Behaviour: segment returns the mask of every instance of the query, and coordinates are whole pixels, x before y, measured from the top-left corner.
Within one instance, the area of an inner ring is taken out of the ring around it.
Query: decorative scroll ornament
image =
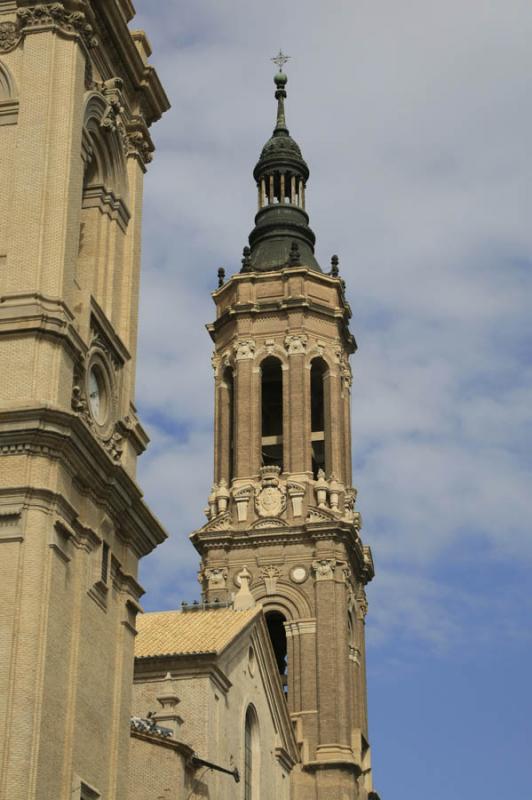
[[[77,11],[67,11],[61,2],[56,2],[49,4],[39,4],[17,10],[17,15],[21,25],[25,29],[53,26],[68,34],[79,34],[87,47],[92,48],[96,47],[99,43],[93,28],[88,22],[84,13]]]
[[[341,365],[341,370],[342,385],[344,389],[350,390],[352,386],[353,381],[353,377],[352,370],[350,365],[347,361],[343,361]]]
[[[122,94],[123,82],[121,78],[115,77],[97,84],[97,88],[105,98],[109,107],[100,124],[102,128],[113,131],[116,130],[118,118],[124,113],[124,107]]]
[[[255,357],[256,344],[254,340],[250,339],[251,340],[241,340],[234,344],[234,348],[237,361],[247,360],[251,360]]]
[[[320,559],[322,560],[317,560],[312,563],[312,568],[315,573],[316,581],[331,580],[334,578],[334,573],[336,565],[336,560],[332,559]]]
[[[366,594],[365,590],[363,586],[359,586],[357,591],[356,600],[356,610],[357,616],[360,621],[364,621],[368,611],[368,603]]]
[[[0,23],[0,52],[6,53],[14,49],[19,43],[21,39],[21,35],[20,30],[16,23],[12,22]]]
[[[286,336],[284,341],[285,345],[288,355],[301,354],[306,353],[306,349],[308,338],[305,334],[295,335],[296,334],[291,334]]]
[[[153,144],[149,136],[144,131],[136,130],[126,134],[126,154],[129,156],[133,156],[138,157],[143,164],[147,165],[153,161],[153,153],[154,149]]]
[[[227,569],[221,568],[204,569],[203,576],[208,582],[208,588],[211,590],[220,590],[226,588],[226,581],[228,573]]]
[[[257,514],[261,517],[278,517],[286,510],[286,487],[280,485],[279,474],[280,476],[280,468],[276,466],[267,466],[262,468],[261,473],[261,486],[255,489],[255,503]]]

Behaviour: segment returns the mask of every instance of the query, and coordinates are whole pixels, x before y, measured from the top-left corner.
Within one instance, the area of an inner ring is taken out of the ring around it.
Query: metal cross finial
[[[278,55],[271,59],[278,67],[281,72],[283,67],[291,57],[284,54],[280,48]]]

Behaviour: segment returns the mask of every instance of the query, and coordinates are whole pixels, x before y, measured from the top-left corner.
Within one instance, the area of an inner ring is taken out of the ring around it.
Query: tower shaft
[[[364,657],[365,584],[374,576],[370,550],[360,541],[360,516],[354,507],[356,495],[351,480],[350,406],[351,372],[348,359],[356,346],[347,326],[350,314],[341,280],[304,266],[289,266],[275,271],[237,274],[214,294],[218,319],[208,327],[215,344],[213,363],[215,374],[215,483],[209,499],[209,522],[191,537],[202,557],[201,580],[206,601],[226,600],[238,589],[238,576],[245,565],[250,572],[253,596],[263,605],[289,707],[301,746],[302,764],[294,776],[294,798],[317,798],[365,797],[370,785]]]

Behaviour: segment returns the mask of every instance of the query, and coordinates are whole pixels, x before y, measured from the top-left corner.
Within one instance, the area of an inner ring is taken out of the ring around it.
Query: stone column
[[[226,384],[222,373],[216,378],[215,401],[215,482],[218,483],[224,478],[229,486],[231,469],[230,458],[230,438],[232,434],[231,428],[231,388]]]
[[[343,420],[343,402],[341,394],[341,379],[337,370],[330,370],[326,378],[327,388],[326,393],[326,448],[329,439],[328,447],[330,451],[326,455],[326,461],[330,474],[334,474],[337,479],[344,483],[345,465],[345,447],[350,446],[350,442],[345,442],[343,436],[344,431]],[[327,428],[329,433],[327,437]]]
[[[317,675],[319,722],[319,740],[317,756],[318,760],[340,760],[352,761],[352,755],[350,738],[347,688],[348,684],[347,670],[348,660],[347,625],[347,611],[344,581],[336,578],[336,559],[324,558],[313,562],[315,577],[317,620]]]
[[[308,467],[308,461],[307,454],[309,439],[306,435],[306,431],[310,398],[310,389],[308,375],[308,371],[305,367],[305,357],[307,338],[306,334],[288,334],[285,339],[285,345],[289,359],[289,366],[287,374],[288,391],[284,399],[284,418],[287,430],[285,437],[285,468],[291,475],[300,474],[306,471]]]
[[[343,411],[344,449],[344,482],[347,487],[351,487],[353,478],[352,471],[352,457],[351,422],[351,396],[350,385],[345,378],[343,384],[343,395],[342,399]]]
[[[236,366],[234,378],[234,409],[235,419],[234,442],[234,477],[238,479],[247,478],[252,478],[256,472],[256,464],[257,456],[254,452],[254,444],[256,437],[256,409],[254,408],[260,401],[255,385],[254,365],[255,343],[253,339],[240,339],[235,344]]]

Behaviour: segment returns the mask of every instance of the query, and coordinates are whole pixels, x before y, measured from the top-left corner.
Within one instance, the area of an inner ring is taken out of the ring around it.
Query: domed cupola
[[[255,219],[255,227],[249,237],[250,251],[245,254],[242,271],[269,271],[299,264],[321,271],[314,255],[315,236],[309,225],[309,218],[305,210],[305,189],[309,174],[309,170],[298,145],[290,135],[286,125],[285,107],[287,76],[281,70],[274,77],[276,88],[275,96],[278,104],[276,125],[271,137],[264,146],[253,174],[257,184],[259,209]]]

